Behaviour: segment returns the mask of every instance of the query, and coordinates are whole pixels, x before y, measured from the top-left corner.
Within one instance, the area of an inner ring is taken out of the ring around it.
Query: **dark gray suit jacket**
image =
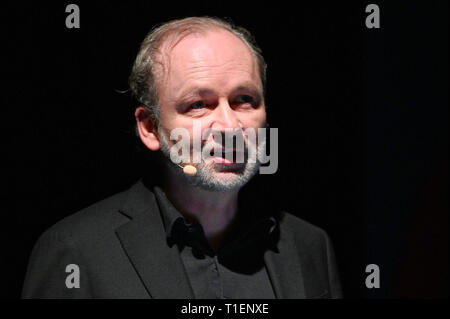
[[[128,190],[106,199],[60,221],[44,233],[39,239],[31,255],[22,294],[22,298],[194,298],[192,291],[176,246],[168,247],[161,218],[153,192],[140,181]],[[329,238],[323,230],[287,213],[281,213],[279,221],[279,240],[274,248],[265,252],[264,259],[277,298],[341,298],[341,290],[332,247]],[[68,289],[65,282],[70,273],[65,273],[68,264],[77,264],[80,270],[80,287]]]

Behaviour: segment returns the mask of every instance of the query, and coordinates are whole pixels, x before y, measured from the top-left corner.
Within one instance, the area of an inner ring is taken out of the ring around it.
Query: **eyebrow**
[[[202,87],[192,86],[183,91],[183,92],[177,100],[180,101],[186,100],[193,97],[200,96],[202,97],[206,95],[215,94],[215,90],[211,88],[207,87]],[[230,91],[233,93],[243,91],[247,91],[254,95],[259,96],[257,97],[262,97],[262,93],[260,89],[259,89],[251,82],[245,82],[240,84]]]
[[[232,92],[248,92],[258,98],[262,98],[262,91],[252,84],[248,85],[240,85],[232,90]]]

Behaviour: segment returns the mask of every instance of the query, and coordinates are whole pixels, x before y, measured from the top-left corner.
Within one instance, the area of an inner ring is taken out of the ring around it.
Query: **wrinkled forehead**
[[[185,78],[188,79],[191,74],[198,72],[205,74],[220,74],[228,71],[246,74],[251,78],[255,78],[259,80],[258,67],[254,56],[246,44],[240,39],[229,31],[221,29],[214,29],[202,32],[188,33],[184,35],[170,38],[161,45],[160,52],[160,66],[163,73],[159,75],[165,85],[171,79],[181,81]]]

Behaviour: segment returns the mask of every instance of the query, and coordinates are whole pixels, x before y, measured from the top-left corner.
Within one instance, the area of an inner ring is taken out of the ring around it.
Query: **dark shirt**
[[[154,191],[160,210],[167,237],[167,244],[171,246],[177,244],[181,259],[193,291],[196,298],[223,299],[229,299],[257,298],[266,299],[275,298],[274,291],[264,263],[263,255],[270,245],[271,236],[278,225],[274,217],[258,216],[255,212],[239,211],[237,229],[216,252],[211,248],[204,234],[203,228],[199,223],[186,220],[173,206],[159,187],[155,187]]]

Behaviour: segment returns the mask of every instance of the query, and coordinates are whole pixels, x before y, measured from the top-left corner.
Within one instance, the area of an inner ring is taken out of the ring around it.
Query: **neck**
[[[223,239],[231,230],[237,214],[238,190],[226,192],[211,191],[202,189],[189,185],[184,177],[168,169],[165,175],[163,187],[167,197],[175,207],[186,219],[200,223],[202,226],[206,237],[211,247],[215,250],[221,246]]]

